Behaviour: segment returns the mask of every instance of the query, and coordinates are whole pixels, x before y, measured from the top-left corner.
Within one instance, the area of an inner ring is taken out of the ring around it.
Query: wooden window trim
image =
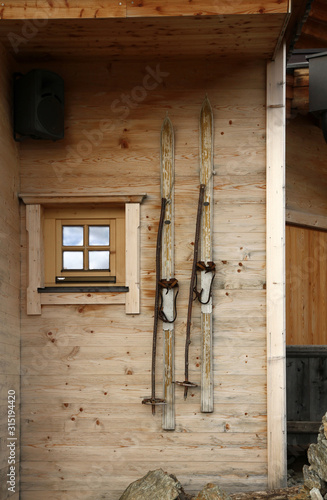
[[[27,315],[40,315],[42,305],[69,304],[125,304],[125,314],[140,314],[140,205],[147,195],[116,195],[112,196],[104,195],[89,196],[41,195],[29,195],[23,194],[18,197],[26,204],[26,228],[28,236],[27,309]],[[106,286],[103,292],[94,291],[92,286],[92,291],[80,292],[61,292],[39,293],[39,289],[44,287],[44,255],[42,225],[43,214],[44,208],[51,207],[76,206],[85,207],[90,203],[103,206],[112,207],[125,203],[125,287],[115,287],[112,292],[108,292]]]

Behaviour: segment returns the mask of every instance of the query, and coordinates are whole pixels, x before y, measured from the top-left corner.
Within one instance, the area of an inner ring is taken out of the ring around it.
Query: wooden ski
[[[163,417],[162,426],[164,430],[175,430],[174,385],[174,322],[176,314],[175,309],[175,303],[178,291],[178,283],[174,276],[174,133],[172,123],[167,115],[163,122],[161,133],[160,164],[161,164],[161,197],[167,200],[165,212],[162,240],[162,268],[161,273],[162,277],[160,282],[162,302],[160,310],[160,316],[163,322],[163,336],[164,346],[163,350],[164,362],[163,387],[165,404],[163,407]]]
[[[215,273],[215,265],[212,260],[213,207],[213,172],[214,168],[213,161],[213,115],[211,105],[207,95],[203,102],[200,117],[200,184],[205,185],[204,200],[202,215],[200,243],[201,247],[201,260],[198,264],[198,268],[201,272],[201,294],[200,298],[201,306],[202,359],[201,376],[201,412],[213,412],[214,403],[213,392],[213,361],[212,328],[212,286]]]

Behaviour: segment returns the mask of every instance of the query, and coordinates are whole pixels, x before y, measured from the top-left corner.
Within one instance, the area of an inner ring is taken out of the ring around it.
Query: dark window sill
[[[77,286],[72,286],[62,287],[59,286],[55,287],[46,287],[37,289],[38,293],[105,293],[111,292],[114,293],[125,293],[129,292],[129,287],[123,286],[81,286],[75,287]]]

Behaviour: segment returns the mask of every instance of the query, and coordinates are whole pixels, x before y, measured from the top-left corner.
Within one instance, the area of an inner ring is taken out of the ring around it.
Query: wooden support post
[[[42,208],[40,204],[26,205],[26,229],[28,233],[28,270],[27,301],[27,315],[41,315],[41,297],[37,289],[44,286],[43,244],[42,227]]]
[[[126,295],[126,301],[125,308],[126,314],[140,314],[140,238],[139,234],[140,230],[140,203],[126,203],[125,208],[125,228],[126,236],[125,240],[126,248],[126,261],[125,265],[126,271],[126,284],[129,288],[129,291]]]
[[[161,133],[161,197],[167,199],[163,231],[162,248],[162,263],[161,278],[168,281],[174,277],[174,133],[172,124],[167,115],[163,123]],[[174,323],[163,322],[163,327],[164,349],[164,372],[163,376],[164,386],[164,399],[166,404],[163,407],[163,420],[162,425],[164,430],[175,430],[174,389]],[[174,317],[174,289],[163,290],[163,311],[169,321],[172,321]]]
[[[206,96],[202,106],[200,118],[200,159],[201,163],[200,176],[200,183],[206,186],[204,197],[204,204],[202,213],[201,228],[201,259],[206,265],[213,260],[212,255],[213,212],[213,117],[211,105],[209,100]],[[212,328],[212,297],[210,297],[213,275],[213,271],[201,271],[202,300],[206,301],[209,297],[208,304],[201,304],[202,355],[201,378],[201,412],[213,412],[214,407],[213,388],[213,361]]]
[[[267,129],[266,150],[267,212],[266,210],[267,288],[267,401],[268,436],[268,487],[272,489],[285,487],[287,478],[286,446],[287,442],[286,425],[286,352],[285,309],[285,137],[286,69],[285,46],[278,50],[275,61],[268,62],[267,69],[267,108],[266,125]]]

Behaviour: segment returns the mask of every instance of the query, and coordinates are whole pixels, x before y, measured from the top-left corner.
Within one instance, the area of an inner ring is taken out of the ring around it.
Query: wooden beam
[[[306,358],[327,357],[327,345],[290,345],[286,347],[287,358]]]
[[[128,293],[117,293],[113,292],[103,293],[105,292],[97,293],[80,293],[78,292],[74,293],[58,292],[53,293],[38,293],[40,304],[45,305],[69,305],[76,304],[74,305],[97,304],[107,304],[122,305],[126,303],[127,299]]]
[[[26,229],[28,233],[28,275],[27,298],[27,315],[41,315],[41,298],[37,288],[44,286],[43,265],[43,248],[42,225],[42,207],[38,204],[26,206]]]
[[[321,422],[299,421],[288,421],[287,424],[287,432],[290,433],[302,434],[305,433],[311,433],[318,434],[319,430],[320,425],[321,427]]]
[[[293,74],[287,74],[287,118],[294,118],[298,113],[303,114],[309,114],[309,68],[302,68],[300,69],[295,69]]]
[[[277,54],[275,61],[269,62],[267,66],[267,114],[266,119],[267,137],[266,141],[267,185],[266,219],[267,275],[267,391],[268,446],[268,488],[275,488],[286,487],[287,478],[286,441],[286,377],[285,302],[285,128],[286,76],[285,72],[286,64],[285,44]]]
[[[140,230],[140,203],[128,203],[125,208],[125,230],[126,232],[125,241],[126,248],[125,252],[126,258],[125,262],[126,276],[126,284],[129,288],[129,291],[126,295],[126,314],[140,314]]]
[[[287,13],[289,9],[289,0],[280,0],[280,3],[273,0],[262,2],[255,0],[241,0],[237,2],[231,2],[227,0],[216,2],[213,0],[198,0],[190,2],[189,0],[161,0],[161,2],[154,0],[127,0],[127,17],[134,17],[173,16],[201,16],[206,15],[215,16],[238,14],[266,14]]]
[[[286,215],[286,222],[290,224],[295,225],[323,230],[327,230],[327,216],[315,214],[288,209],[287,208]]]
[[[98,0],[51,0],[39,0],[36,7],[35,0],[13,0],[8,6],[5,2],[0,8],[1,19],[40,19],[44,20],[51,19],[115,18],[136,17],[189,16],[245,14],[275,14],[288,12],[289,0],[267,0],[263,2],[259,0],[242,0],[235,2],[224,0],[218,3],[213,0],[198,1],[180,0],[162,0],[158,2],[154,0],[108,0],[100,7]]]
[[[322,22],[326,22],[327,24],[327,5],[325,0],[315,0],[312,4],[311,10],[309,16],[310,19],[317,19]]]
[[[24,193],[19,195],[19,197],[26,205],[33,204],[40,204],[43,206],[50,206],[54,205],[56,206],[66,204],[66,205],[73,204],[81,204],[86,205],[91,203],[104,204],[114,204],[137,203],[141,203],[146,196],[146,194],[118,194],[110,195],[101,193],[90,195],[82,195],[74,193],[64,194],[32,194]]]
[[[304,20],[307,14],[308,4],[308,0],[291,0],[291,15],[290,20],[288,24],[285,36],[286,47],[287,55],[291,53],[293,50],[297,40],[299,38]]]
[[[293,92],[292,107],[292,113],[297,112],[303,114],[309,113],[309,68],[302,69],[295,69],[294,72]]]
[[[327,41],[327,22],[325,21],[322,22],[320,19],[315,19],[310,17],[304,25],[302,30],[300,40],[302,40],[302,36],[306,40],[315,40],[318,44],[320,48],[326,47]]]
[[[286,16],[285,15],[284,21],[282,26],[276,43],[274,52],[271,60],[275,60],[276,56],[284,42],[285,36],[289,22],[290,22],[291,14],[291,7],[289,2],[289,9]]]
[[[14,0],[9,3],[7,2],[0,5],[0,16],[2,20],[11,19],[19,20],[20,19],[32,20],[39,19],[45,24],[48,19],[65,19],[100,18],[122,18],[126,17],[126,0],[107,0],[100,6],[98,0],[63,0],[38,0],[36,3],[35,0],[26,0],[23,2],[20,0]]]

